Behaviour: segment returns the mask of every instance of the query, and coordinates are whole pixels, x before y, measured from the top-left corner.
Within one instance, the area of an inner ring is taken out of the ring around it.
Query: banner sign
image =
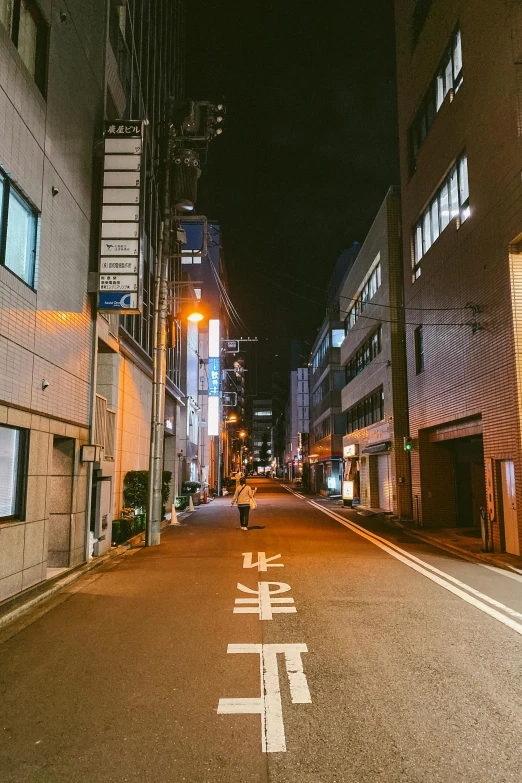
[[[143,206],[142,201],[142,176],[144,149],[143,136],[143,125],[141,121],[114,121],[105,123],[104,141],[105,145],[99,278],[98,308],[102,311],[135,314],[142,312],[142,273],[141,231]]]
[[[209,357],[208,386],[208,393],[209,397],[219,397],[220,383],[220,360],[216,357]]]

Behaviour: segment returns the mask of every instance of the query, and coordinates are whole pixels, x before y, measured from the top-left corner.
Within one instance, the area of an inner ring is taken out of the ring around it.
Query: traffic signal
[[[404,437],[404,450],[407,451],[411,451],[413,447],[413,440],[411,437],[407,436],[408,437]]]

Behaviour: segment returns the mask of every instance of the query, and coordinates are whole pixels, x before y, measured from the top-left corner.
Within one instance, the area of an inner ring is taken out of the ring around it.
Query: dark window
[[[346,416],[343,414],[334,414],[334,434],[339,435],[346,435]]]
[[[384,395],[383,388],[381,387],[360,401],[346,412],[346,431],[348,434],[354,431],[361,429],[384,419]]]
[[[28,431],[16,428],[0,426],[0,519],[14,519],[22,517],[24,512],[27,463],[27,455]]]
[[[16,189],[8,178],[0,170],[0,264],[10,269],[13,273],[27,284],[32,287],[34,283],[37,237],[37,215],[35,211]]]
[[[346,383],[352,381],[366,366],[370,364],[373,360],[381,351],[382,328],[379,324],[379,326],[351,358],[346,365]]]
[[[423,336],[423,329],[422,324],[415,329],[414,333],[415,355],[415,365],[417,374],[421,373],[424,369],[424,359]]]
[[[22,60],[33,78],[41,93],[45,96],[46,90],[48,38],[48,27],[36,3],[32,0],[0,0],[0,22],[6,29],[18,51]]]
[[[417,42],[426,20],[429,14],[433,0],[417,0],[412,17],[411,27],[412,43],[412,48],[415,48]]]

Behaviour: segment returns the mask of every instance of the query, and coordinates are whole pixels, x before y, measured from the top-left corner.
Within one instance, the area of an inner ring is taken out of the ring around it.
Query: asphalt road
[[[498,783],[522,781],[522,579],[464,561],[383,526],[381,521],[295,496],[274,482],[258,480],[258,508],[251,512],[249,532],[240,532],[238,514],[226,498],[200,508],[180,526],[167,529],[160,547],[134,550],[50,600],[46,606],[0,634],[0,782],[5,783],[149,783],[320,783],[339,780],[348,783]],[[238,583],[252,591],[284,590],[267,599],[238,588]],[[261,571],[243,555],[250,552],[254,564],[264,552],[268,570]],[[264,582],[284,583],[287,587],[257,585]]]

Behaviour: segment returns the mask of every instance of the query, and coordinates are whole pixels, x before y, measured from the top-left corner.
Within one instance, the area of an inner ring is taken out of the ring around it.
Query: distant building
[[[341,293],[341,310],[344,320],[346,334],[341,347],[341,360],[346,382],[342,392],[342,410],[346,420],[346,434],[343,439],[343,453],[345,468],[343,496],[347,499],[357,498],[362,506],[396,513],[402,517],[411,517],[411,488],[409,455],[404,449],[404,439],[408,434],[408,423],[404,311],[402,307],[402,284],[403,272],[399,193],[390,189],[345,281]]]
[[[342,439],[345,432],[345,418],[342,413],[341,402],[341,391],[345,384],[344,373],[341,364],[340,349],[345,333],[340,311],[340,290],[342,283],[355,261],[360,245],[356,242],[353,247],[343,252],[337,261],[332,278],[336,283],[329,286],[327,314],[319,330],[311,351],[309,373],[310,417],[310,429],[308,441],[308,464],[306,472],[310,488],[325,495],[340,494],[343,471],[342,464]]]
[[[254,467],[264,467],[260,464],[262,460],[263,445],[266,444],[268,455],[267,453],[266,468],[271,464],[273,449],[272,436],[273,414],[273,402],[271,398],[254,398],[252,402],[252,424],[251,435],[252,451]]]
[[[493,0],[483,3],[471,2],[395,0],[404,267],[404,294],[408,372],[410,433],[413,439],[412,464],[413,510],[419,525],[477,528],[486,509],[492,524],[495,550],[519,554],[522,529],[522,467],[521,438],[522,360],[520,345],[522,334],[522,190],[520,153],[522,134],[522,10],[520,3]]]
[[[302,477],[303,471],[303,459],[302,436],[309,431],[309,400],[308,377],[308,368],[300,368],[290,373],[290,392],[285,412],[285,477],[291,480]]]

